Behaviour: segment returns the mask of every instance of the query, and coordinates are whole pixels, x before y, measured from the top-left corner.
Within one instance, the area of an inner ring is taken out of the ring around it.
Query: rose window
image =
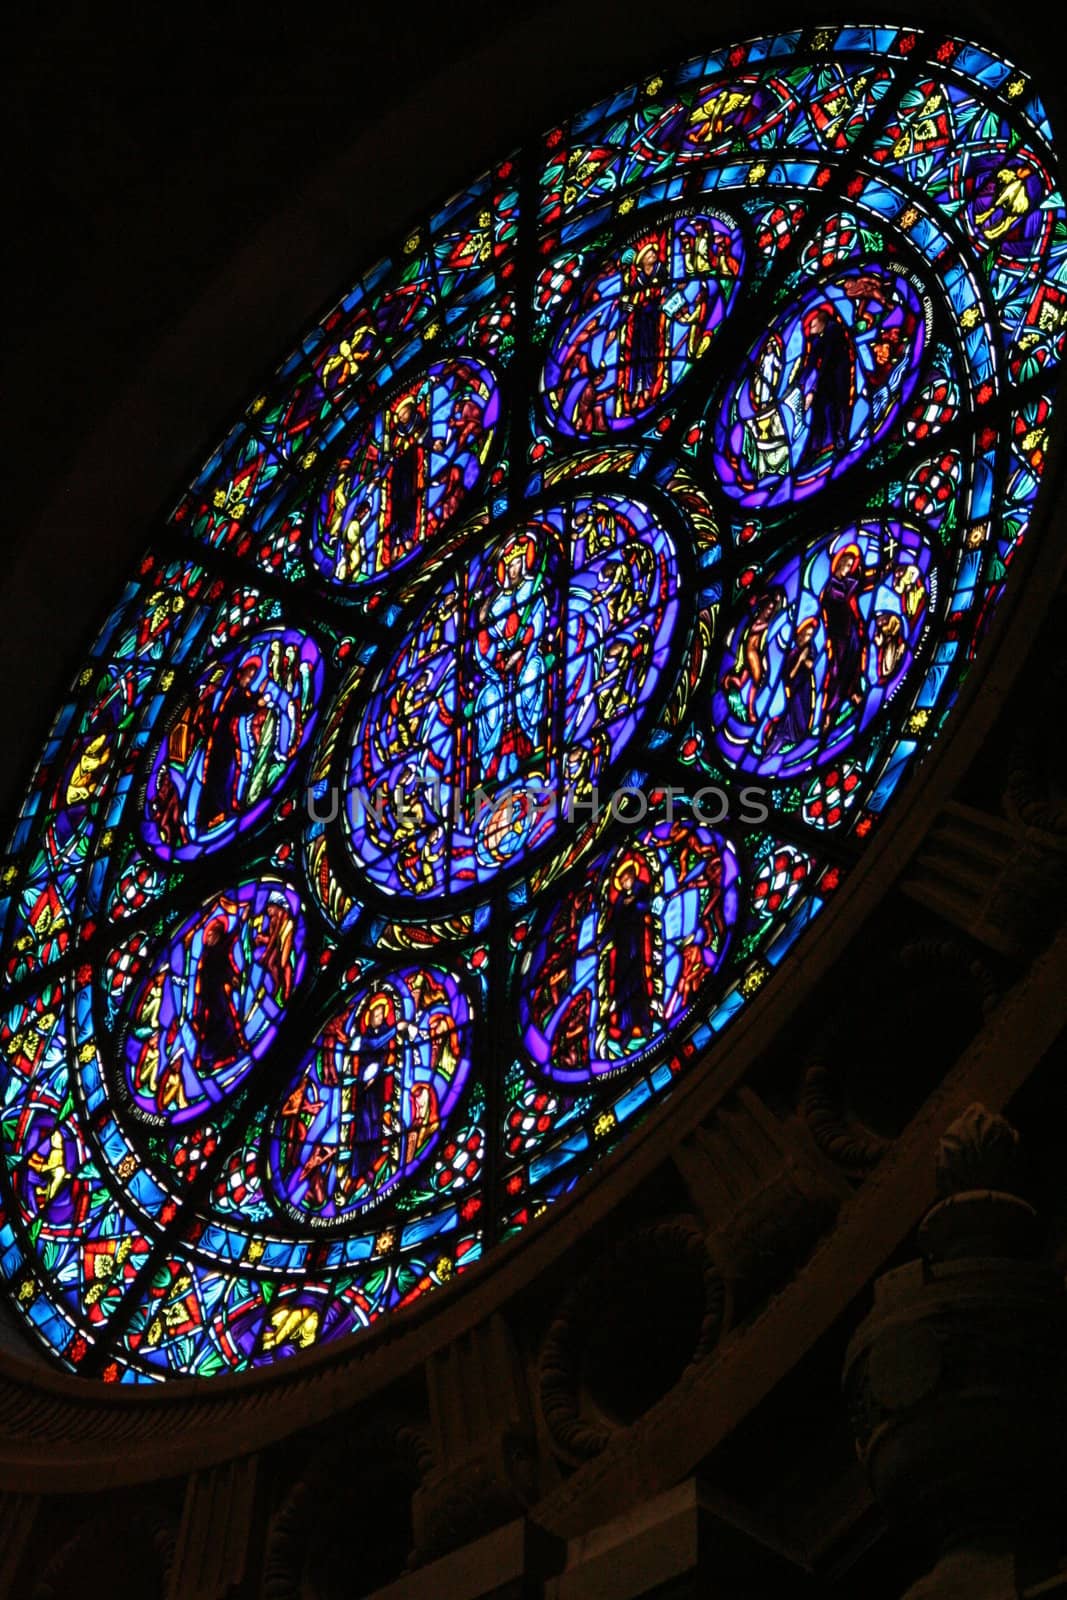
[[[1039,491],[1067,315],[1067,231],[1044,109],[1023,73],[966,41],[899,28],[844,28],[769,36],[656,74],[549,130],[424,217],[297,345],[153,532],[47,736],[4,860],[0,1259],[13,1306],[65,1368],[129,1384],[237,1372],[360,1332],[467,1271],[579,1184],[690,1072],[713,1069],[718,1038],[778,983],[809,927],[870,850],[897,795],[920,778],[966,675],[984,670],[989,619],[1007,594]]]

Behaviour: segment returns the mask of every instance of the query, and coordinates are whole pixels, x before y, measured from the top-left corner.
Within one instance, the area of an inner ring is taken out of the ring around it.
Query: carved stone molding
[[[443,1553],[506,1522],[518,1518],[535,1499],[538,1491],[537,1453],[526,1378],[508,1328],[499,1314],[429,1359],[426,1372],[430,1408],[427,1465],[412,1503],[416,1559],[422,1561]]]
[[[625,1426],[587,1396],[584,1381],[585,1355],[595,1331],[610,1341],[612,1326],[624,1321],[641,1298],[657,1291],[656,1313],[668,1321],[672,1315],[672,1305],[661,1298],[663,1269],[681,1269],[700,1293],[700,1312],[691,1351],[686,1352],[690,1363],[698,1362],[714,1348],[722,1329],[725,1297],[721,1276],[708,1254],[702,1230],[694,1217],[679,1217],[648,1225],[627,1235],[573,1286],[556,1312],[543,1343],[540,1356],[539,1393],[542,1416],[560,1458],[572,1464],[596,1457]]]
[[[103,1558],[109,1563],[116,1594],[135,1592],[140,1600],[166,1600],[178,1525],[171,1509],[153,1496],[110,1499],[103,1505],[88,1503],[84,1515],[67,1538],[51,1549],[38,1544],[39,1532],[30,1542],[29,1558],[30,1600],[65,1600],[77,1593],[84,1571],[98,1569]]]
[[[800,1110],[820,1150],[850,1175],[860,1176],[874,1166],[893,1142],[875,1133],[849,1113],[842,1088],[833,1072],[823,1064],[813,1063],[806,1069],[800,1097]]]
[[[167,1585],[167,1600],[222,1600],[243,1581],[248,1563],[249,1541],[252,1536],[258,1460],[250,1455],[191,1475],[187,1481],[185,1499]]]
[[[0,1595],[11,1593],[17,1571],[30,1538],[39,1504],[39,1496],[0,1492]]]
[[[1008,818],[1048,836],[1048,843],[1067,841],[1067,800],[1050,790],[1050,786],[1035,769],[1031,749],[1027,741],[1021,739],[1012,752],[1012,764],[1006,777],[1003,801]]]
[[[720,1106],[712,1119],[679,1143],[673,1158],[704,1226],[707,1252],[726,1283],[728,1297],[724,1327],[729,1328],[741,1311],[789,1277],[833,1219],[849,1188],[792,1125],[775,1117],[755,1092],[743,1087]]]
[[[936,1166],[938,1192],[945,1197],[988,1188],[1006,1196],[1021,1196],[1022,1168],[1020,1135],[1003,1116],[989,1112],[986,1107],[976,1102],[954,1120],[939,1143]]]
[[[639,1516],[621,1515],[570,1542],[562,1571],[545,1585],[543,1600],[648,1600],[664,1595],[675,1597],[706,1596],[711,1600],[815,1600],[816,1590],[797,1555],[782,1542],[779,1532],[696,1478],[691,1477],[645,1503]]]
[[[302,1441],[303,1456],[289,1482],[276,1493],[276,1502],[266,1527],[261,1586],[262,1600],[303,1600],[308,1593],[325,1597],[350,1593],[352,1549],[361,1547],[361,1578],[367,1590],[391,1579],[411,1547],[411,1502],[421,1474],[431,1465],[426,1436],[420,1424],[392,1411],[381,1410],[354,1420],[341,1415],[330,1429],[307,1434]]]
[[[942,809],[901,885],[906,895],[996,952],[1016,959],[1040,947],[1056,923],[1056,890],[1067,886],[1067,835],[1059,828],[1042,830],[1026,823],[1022,810],[1013,807],[1008,820],[953,800]]]
[[[312,1487],[302,1479],[291,1485],[271,1518],[264,1557],[262,1590],[263,1600],[300,1600],[304,1559],[311,1518]]]
[[[531,1515],[553,1534],[571,1537],[678,1481],[719,1447],[848,1308],[858,1292],[901,1247],[935,1199],[935,1154],[946,1125],[978,1099],[990,1107],[1001,1107],[1020,1089],[1067,1023],[1067,997],[1062,980],[1067,944],[1066,930],[1004,997],[869,1178],[843,1203],[834,1227],[818,1242],[801,1271],[719,1344],[706,1360],[691,1365],[671,1391],[628,1430],[612,1437],[603,1450],[545,1496]]]
[[[563,1564],[564,1547],[524,1518],[503,1525],[407,1573],[374,1593],[372,1600],[547,1600],[554,1576]]]

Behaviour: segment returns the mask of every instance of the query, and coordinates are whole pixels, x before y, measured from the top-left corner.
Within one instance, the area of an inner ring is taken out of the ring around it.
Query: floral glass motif
[[[569,1192],[759,996],[878,833],[896,792],[920,773],[1019,567],[1044,472],[1067,319],[1067,228],[1046,112],[1028,76],[983,48],[951,36],[883,26],[793,30],[717,51],[634,85],[550,129],[420,220],[305,336],[196,475],[123,590],[47,735],[0,869],[0,1270],[25,1326],[65,1369],[129,1384],[239,1372],[360,1333],[464,1272]]]

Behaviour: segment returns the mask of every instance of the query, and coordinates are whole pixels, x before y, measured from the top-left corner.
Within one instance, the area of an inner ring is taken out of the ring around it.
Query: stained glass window
[[[895,795],[920,773],[1006,589],[1038,495],[1067,317],[1067,230],[1042,102],[1024,73],[965,40],[884,26],[760,37],[628,87],[503,159],[398,241],[300,342],[162,520],[54,721],[12,834],[2,875],[2,1269],[14,1306],[65,1367],[126,1384],[240,1371],[358,1332],[461,1273],[564,1195],[696,1066],[760,992],[876,837]]]

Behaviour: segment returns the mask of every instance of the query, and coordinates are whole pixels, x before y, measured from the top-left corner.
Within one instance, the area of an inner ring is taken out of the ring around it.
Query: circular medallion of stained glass
[[[551,846],[566,818],[616,766],[659,698],[680,630],[678,559],[670,536],[648,507],[626,496],[605,493],[538,508],[518,526],[508,526],[440,585],[402,633],[402,643],[356,715],[345,772],[348,850],[370,885],[423,903],[488,888],[502,872],[528,863]]]

